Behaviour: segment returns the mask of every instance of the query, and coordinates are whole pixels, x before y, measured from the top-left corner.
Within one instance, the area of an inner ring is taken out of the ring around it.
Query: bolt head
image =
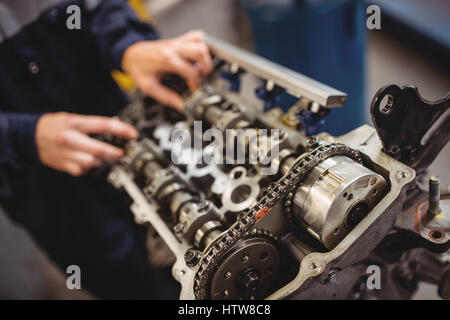
[[[333,270],[331,270],[328,275],[328,280],[330,283],[334,283],[337,282],[338,278],[338,276],[337,271]]]
[[[192,249],[188,249],[190,250],[187,250],[184,256],[185,261],[187,266],[192,267],[196,265],[197,265],[201,258],[201,254],[199,251]]]
[[[186,226],[182,223],[179,223],[175,225],[174,228],[174,232],[176,233],[180,233],[184,231],[185,227]]]
[[[240,285],[241,285],[243,289],[252,291],[256,289],[258,286],[260,282],[260,278],[258,273],[257,272],[253,270],[249,270],[244,274],[240,280]]]

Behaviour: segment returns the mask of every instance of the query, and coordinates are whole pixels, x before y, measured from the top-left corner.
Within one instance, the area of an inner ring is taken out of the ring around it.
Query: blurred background
[[[142,7],[156,24],[163,37],[172,37],[192,29],[201,29],[216,37],[242,47],[348,93],[348,103],[342,108],[332,113],[327,120],[326,130],[334,134],[341,134],[364,123],[370,123],[369,106],[374,95],[382,87],[389,84],[417,86],[421,95],[428,100],[437,100],[450,91],[450,0],[371,0],[197,0],[142,0]],[[450,148],[448,144],[431,167],[431,173],[440,175],[442,181],[450,181]],[[367,30],[367,6],[377,4],[381,10],[381,29]],[[438,299],[436,288],[430,285],[422,285],[415,298],[420,299]],[[288,104],[290,99],[286,97],[282,102]]]

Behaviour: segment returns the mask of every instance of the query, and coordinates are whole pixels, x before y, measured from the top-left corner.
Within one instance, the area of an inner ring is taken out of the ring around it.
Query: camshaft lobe
[[[309,172],[312,168],[321,162],[332,156],[339,155],[344,155],[349,157],[358,162],[362,163],[363,160],[360,152],[339,143],[320,146],[308,153],[306,153],[299,157],[290,170],[268,191],[266,195],[257,202],[247,213],[243,213],[239,216],[237,221],[224,234],[208,247],[199,264],[199,267],[194,278],[194,293],[197,299],[206,299],[206,288],[211,274],[217,265],[230,248],[240,239],[244,236],[247,237],[258,221],[263,218],[262,212],[270,214],[270,209],[279,201],[286,196],[289,191],[294,189]]]

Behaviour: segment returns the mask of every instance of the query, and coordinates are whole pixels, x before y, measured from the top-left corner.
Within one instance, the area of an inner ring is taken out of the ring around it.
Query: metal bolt
[[[232,275],[232,273],[230,272],[225,273],[225,277],[224,275],[225,279],[230,279]]]
[[[178,233],[182,233],[184,231],[185,227],[184,223],[179,223],[175,225],[174,228],[174,232],[178,234]]]
[[[313,113],[318,113],[320,109],[320,104],[316,103],[318,102],[313,102],[310,107],[310,111]]]
[[[241,287],[246,291],[254,291],[257,287],[259,284],[261,279],[260,278],[259,274],[254,270],[248,270],[248,271],[244,273],[239,282]]]
[[[249,259],[248,255],[246,255],[242,257],[242,261],[245,262],[247,262]]]
[[[388,148],[388,153],[393,157],[396,159],[399,159],[401,154],[400,153],[401,150],[399,146],[395,145],[393,145]]]
[[[439,208],[440,200],[440,180],[438,176],[431,176],[429,180],[429,204],[428,213],[434,215],[438,215],[441,211],[440,206]]]
[[[188,249],[190,250],[187,250],[184,256],[185,261],[187,266],[192,267],[196,265],[200,261],[202,254],[200,251],[192,249]]]
[[[408,173],[404,171],[400,171],[397,176],[399,179],[404,179],[408,178]]]
[[[334,283],[337,282],[338,278],[338,275],[336,270],[331,270],[328,274],[328,280],[330,283]]]
[[[306,148],[308,152],[314,149],[319,146],[319,140],[316,136],[312,136],[308,138],[306,142]]]

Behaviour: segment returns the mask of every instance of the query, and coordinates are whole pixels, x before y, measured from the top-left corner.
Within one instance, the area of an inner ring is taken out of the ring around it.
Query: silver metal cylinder
[[[216,221],[209,221],[204,224],[198,229],[197,230],[195,234],[194,242],[197,248],[201,248],[202,249],[208,246],[220,235],[222,231],[220,230],[223,228],[220,222]]]
[[[431,214],[436,215],[440,213],[440,180],[438,176],[431,176],[429,180],[429,205],[428,212]]]
[[[313,249],[309,247],[304,243],[297,239],[293,233],[290,233],[283,238],[282,241],[286,246],[291,254],[295,257],[297,261],[301,262],[305,256],[313,252]]]
[[[315,167],[297,190],[293,199],[293,215],[310,233],[324,244],[327,248],[331,249],[345,237],[369,212],[378,202],[384,194],[388,184],[383,177],[345,156],[334,156],[324,161]]]

